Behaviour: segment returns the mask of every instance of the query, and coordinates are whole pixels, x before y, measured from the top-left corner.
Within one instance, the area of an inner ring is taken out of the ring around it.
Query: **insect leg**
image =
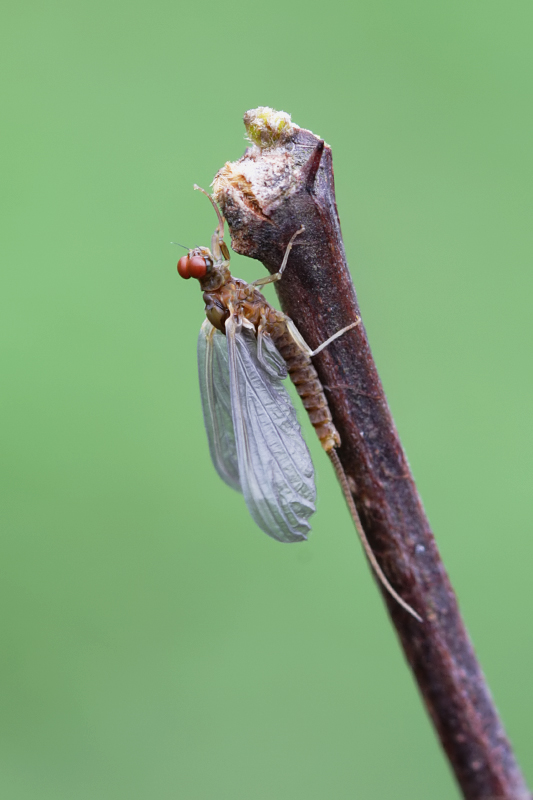
[[[262,286],[280,280],[287,265],[289,255],[293,245],[293,243],[297,236],[305,230],[304,226],[301,226],[293,235],[289,241],[284,256],[282,263],[278,272],[255,281],[250,285],[255,286]]]
[[[228,248],[224,240],[224,219],[217,205],[211,196],[202,188],[195,184],[194,185],[194,189],[202,192],[210,201],[217,215],[218,220],[218,224],[212,237],[211,246],[211,251],[216,261],[230,260],[230,256]]]
[[[290,318],[286,318],[286,322],[287,328],[292,338],[300,350],[305,353],[310,357],[315,356],[325,348],[333,341],[338,338],[346,332],[354,328],[360,324],[362,318],[358,317],[356,321],[338,331],[313,350],[307,344],[294,323]]]

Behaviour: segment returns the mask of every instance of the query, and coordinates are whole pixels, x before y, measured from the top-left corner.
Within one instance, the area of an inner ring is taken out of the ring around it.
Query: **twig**
[[[338,453],[367,536],[381,568],[398,594],[419,612],[425,621],[420,624],[383,591],[384,599],[423,698],[465,798],[469,800],[529,800],[530,795],[507,738],[459,612],[456,599],[439,554],[391,416],[363,325],[358,325],[318,355],[314,361],[321,383],[327,387],[329,403],[342,443]],[[313,134],[291,123],[289,115],[263,108],[246,113],[245,122],[252,145],[238,162],[226,165],[215,178],[214,191],[230,227],[233,250],[260,260],[272,274],[279,268],[287,242],[302,224],[306,231],[295,243],[289,267],[276,287],[284,311],[292,318],[307,342],[313,347],[358,317],[360,312],[346,260],[335,200],[331,148]]]

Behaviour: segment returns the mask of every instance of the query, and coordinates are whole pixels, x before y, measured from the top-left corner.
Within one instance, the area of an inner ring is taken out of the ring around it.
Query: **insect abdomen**
[[[280,336],[273,337],[275,346],[285,360],[290,377],[308,413],[311,422],[323,447],[327,452],[340,445],[340,437],[332,421],[332,417],[322,385],[318,378],[317,373],[308,356],[300,350],[288,332],[284,331]]]

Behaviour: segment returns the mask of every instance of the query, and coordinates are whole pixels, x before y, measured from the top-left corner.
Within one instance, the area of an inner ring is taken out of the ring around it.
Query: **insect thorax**
[[[231,277],[229,281],[213,290],[204,291],[203,295],[206,315],[213,326],[225,334],[225,323],[231,312],[243,318],[253,325],[257,332],[259,325],[263,325],[266,332],[270,333],[284,325],[285,315],[271,306],[263,295],[251,285],[240,279]]]

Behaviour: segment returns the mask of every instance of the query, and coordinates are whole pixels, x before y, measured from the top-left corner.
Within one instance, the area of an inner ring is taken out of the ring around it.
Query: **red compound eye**
[[[198,279],[205,277],[207,270],[207,266],[204,258],[200,256],[194,256],[189,259],[188,266],[188,270],[189,276]]]
[[[177,269],[180,276],[185,279],[190,279],[191,275],[189,271],[189,255],[180,258],[177,265]]]

